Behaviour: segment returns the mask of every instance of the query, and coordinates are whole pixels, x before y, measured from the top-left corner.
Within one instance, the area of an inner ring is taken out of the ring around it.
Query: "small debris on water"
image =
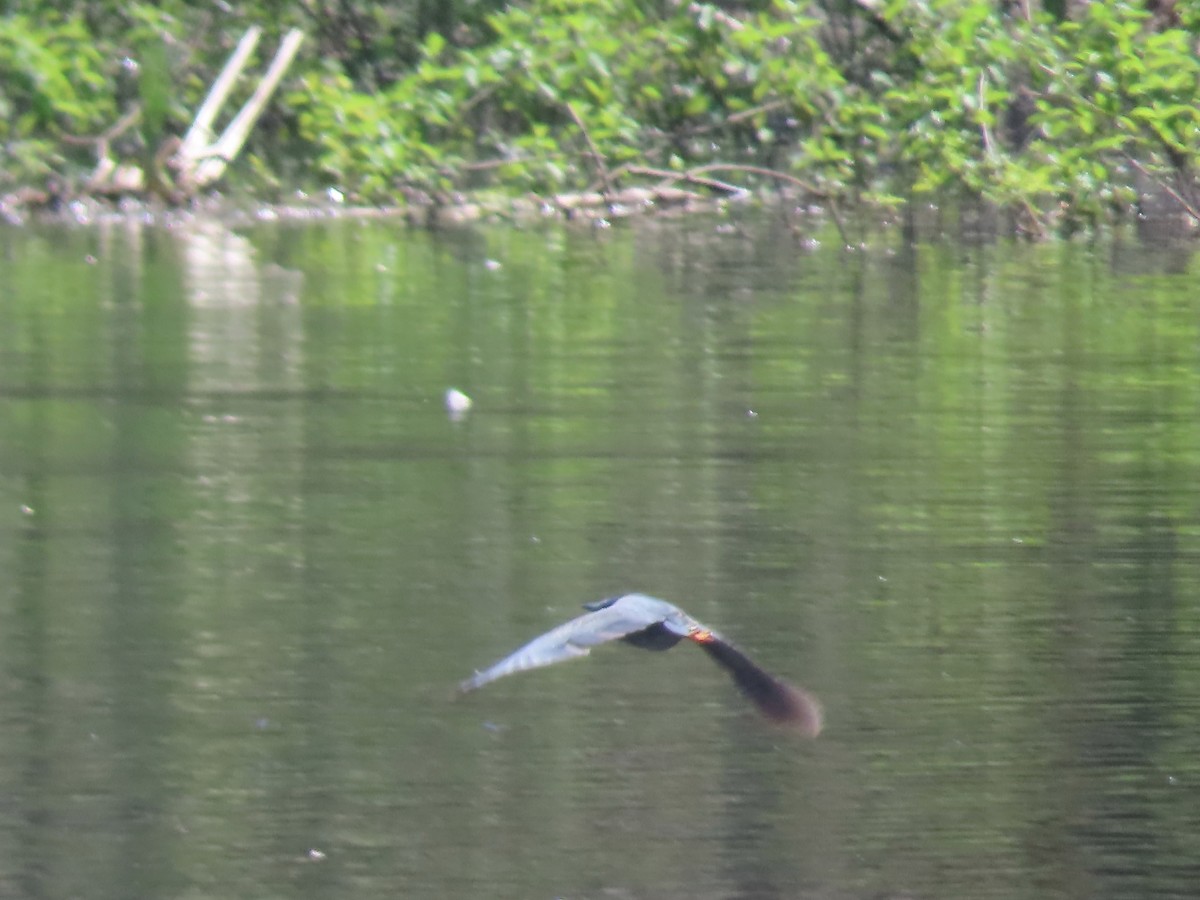
[[[445,407],[452,419],[457,419],[462,417],[465,413],[471,409],[473,402],[471,398],[466,394],[454,388],[449,388],[445,393],[444,399]]]

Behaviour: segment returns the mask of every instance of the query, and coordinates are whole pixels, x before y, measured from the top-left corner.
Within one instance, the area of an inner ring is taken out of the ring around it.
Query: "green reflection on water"
[[[886,252],[803,251],[766,221],[726,234],[705,222],[645,224],[607,232],[502,230],[422,235],[383,223],[6,233],[0,285],[0,684],[0,894],[19,896],[449,895],[852,896],[905,891],[929,897],[1125,896],[1186,891],[1196,857],[1200,684],[1196,529],[1200,320],[1188,259],[1073,247],[926,245]],[[587,662],[513,679],[451,704],[456,681],[599,596],[635,587],[674,599],[825,699],[830,728],[817,744],[800,744],[759,724],[700,653],[608,649]],[[475,398],[473,411],[452,422],[440,398],[452,384]]]

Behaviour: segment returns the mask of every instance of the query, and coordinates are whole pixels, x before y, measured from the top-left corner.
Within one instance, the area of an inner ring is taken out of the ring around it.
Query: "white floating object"
[[[468,411],[472,407],[473,402],[469,396],[462,392],[454,388],[449,388],[445,393],[444,401],[446,410],[453,416],[460,416]]]

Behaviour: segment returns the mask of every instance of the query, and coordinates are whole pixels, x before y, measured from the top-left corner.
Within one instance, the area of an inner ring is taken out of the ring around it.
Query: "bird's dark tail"
[[[812,695],[769,674],[736,648],[709,632],[701,631],[690,636],[709,656],[730,673],[741,692],[756,705],[763,714],[772,721],[794,727],[808,737],[816,737],[821,731],[823,720],[821,704]]]

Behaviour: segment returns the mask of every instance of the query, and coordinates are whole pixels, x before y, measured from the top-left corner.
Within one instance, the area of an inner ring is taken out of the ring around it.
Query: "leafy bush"
[[[848,198],[895,206],[913,197],[959,193],[1015,211],[1032,233],[1108,220],[1128,210],[1147,191],[1157,191],[1200,220],[1196,170],[1200,151],[1200,4],[1147,4],[1130,0],[1065,4],[999,4],[991,0],[746,0],[742,4],[675,0],[479,0],[286,4],[271,0],[234,4],[226,13],[180,0],[126,4],[92,0],[46,6],[70,11],[0,19],[0,127],[10,179],[41,175],[87,156],[74,139],[109,127],[132,106],[139,108],[142,147],[181,130],[244,27],[256,23],[303,27],[311,35],[284,97],[255,135],[251,172],[260,182],[293,163],[362,200],[394,202],[398,194],[446,196],[487,186],[547,193],[611,184],[636,166],[659,172],[727,168],[764,173],[836,202]],[[121,82],[122,59],[133,59],[136,85]]]
[[[1149,13],[1133,4],[1090,4],[1079,21],[1065,22],[1052,34],[1046,65],[1030,68],[1035,81],[1036,110],[1030,118],[1040,133],[1031,150],[1049,172],[1047,179],[1058,185],[1063,200],[1078,209],[1099,216],[1106,204],[1129,201],[1135,194],[1134,185],[1140,175],[1165,184],[1169,180],[1183,193],[1194,194],[1194,168],[1200,152],[1200,111],[1193,98],[1200,79],[1200,61],[1195,52],[1196,37],[1181,29],[1156,31],[1148,27]]]
[[[46,176],[61,166],[67,147],[60,138],[89,133],[111,117],[113,106],[108,90],[103,58],[80,18],[52,16],[34,21],[33,17],[18,14],[0,18],[0,148],[0,168],[6,181],[19,181]]]
[[[478,47],[454,48],[437,33],[428,36],[415,69],[381,93],[361,94],[340,72],[313,72],[292,100],[324,173],[368,199],[390,197],[402,185],[441,192],[475,183],[485,171],[509,185],[545,191],[596,183],[598,173],[631,162],[679,169],[713,163],[769,162],[828,195],[853,195],[894,205],[915,194],[957,191],[1024,212],[1034,231],[1068,220],[1096,220],[1128,206],[1145,178],[1169,182],[1182,198],[1190,188],[1200,131],[1200,112],[1192,98],[1200,73],[1195,34],[1184,27],[1153,28],[1144,7],[1127,2],[1085,4],[1079,20],[1006,15],[988,0],[901,0],[854,4],[778,0],[757,12],[734,14],[713,3],[669,3],[654,16],[636,0],[534,0],[487,17],[490,40]]]

